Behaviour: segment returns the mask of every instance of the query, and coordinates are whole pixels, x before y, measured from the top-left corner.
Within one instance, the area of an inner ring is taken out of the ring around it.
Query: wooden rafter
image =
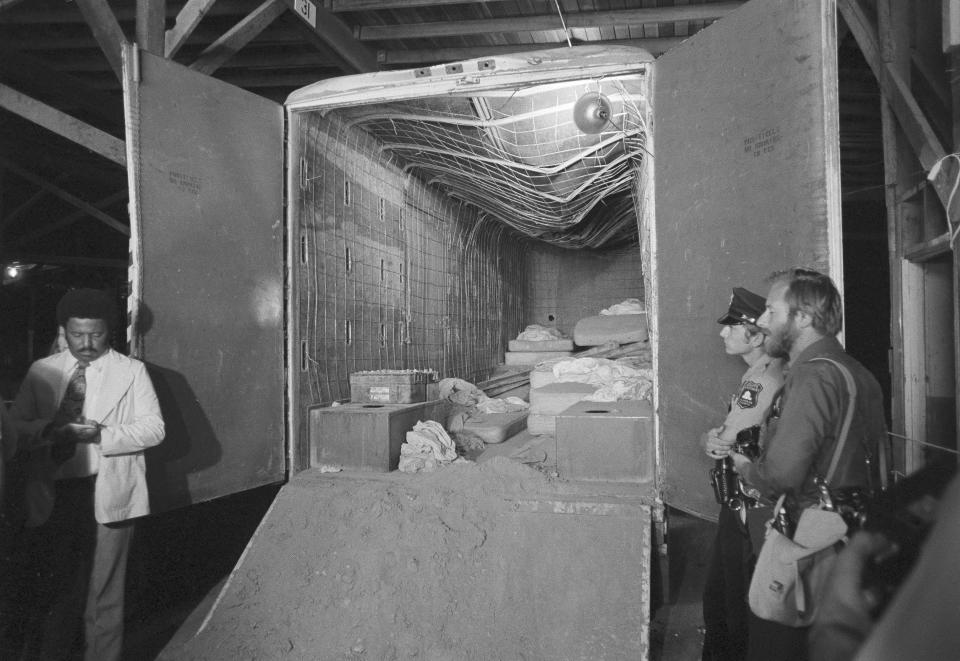
[[[283,0],[265,0],[262,4],[234,26],[219,39],[203,51],[198,59],[190,65],[190,68],[201,73],[210,74],[217,70],[220,66],[263,31],[268,25],[285,11],[287,7]]]
[[[49,194],[45,189],[38,189],[27,199],[7,214],[3,216],[2,223],[4,231],[8,230],[10,226],[23,216],[41,200]],[[55,182],[59,185],[61,177]]]
[[[453,62],[489,56],[566,47],[566,42],[546,43],[498,46],[411,50],[380,50],[377,55],[379,63],[390,65],[405,65],[430,63]],[[608,45],[626,45],[647,49],[653,56],[658,56],[682,42],[684,38],[673,37],[669,38],[620,40],[589,43]]]
[[[120,268],[124,269],[128,267],[128,261],[120,259],[100,258],[76,256],[60,256],[23,253],[8,253],[3,256],[7,259],[18,261],[23,263],[44,264],[72,265],[98,267]]]
[[[116,163],[122,165],[126,164],[125,146],[123,141],[75,118],[0,83],[0,107],[31,121]]]
[[[360,27],[358,31],[360,41],[376,41],[398,39],[430,38],[503,32],[509,33],[556,30],[561,29],[559,18],[554,14],[501,18],[390,25],[373,25]],[[662,22],[693,21],[707,21],[720,18],[739,7],[743,2],[722,2],[702,5],[682,5],[667,7],[566,14],[564,18],[567,29],[578,28],[617,27]]]
[[[136,0],[136,42],[143,50],[159,56],[164,56],[164,31],[166,0]]]
[[[84,23],[85,19],[69,3],[57,0],[55,4],[47,3],[41,4],[40,0],[32,0],[25,6],[16,11],[15,22],[21,24]],[[256,4],[255,0],[216,0],[216,4],[204,12],[204,16],[245,16]],[[133,0],[110,0],[113,14],[120,23],[133,23],[136,19],[137,7]],[[181,12],[180,1],[169,3],[164,12],[165,19],[175,19]]]
[[[88,216],[87,210],[77,210],[61,218],[29,233],[20,236],[16,242],[16,245],[29,245],[29,243]],[[126,199],[129,192],[125,189],[103,198],[93,203],[94,207],[101,211],[117,203]]]
[[[122,80],[121,46],[126,38],[118,22],[106,0],[76,0],[77,5],[84,17],[101,49],[106,57],[118,80]]]
[[[429,7],[447,5],[468,4],[476,0],[325,0],[323,4],[334,13],[385,10],[401,10],[420,7]],[[692,2],[684,7],[702,7],[711,3],[702,3]],[[666,20],[697,20],[695,19],[662,19]]]
[[[116,128],[119,133],[123,125],[122,109],[115,98],[97,90],[70,75],[54,69],[35,57],[28,56],[0,45],[0,76],[7,83],[24,89],[63,109],[75,108],[101,120],[109,128]],[[100,68],[105,68],[100,57]]]
[[[911,92],[909,86],[893,65],[883,61],[877,31],[857,0],[838,0],[838,9],[849,26],[868,64],[876,77],[885,100],[890,106],[919,161],[926,170],[932,169],[947,153]],[[950,185],[942,175],[933,185],[946,208],[950,194]]]
[[[176,17],[175,25],[165,33],[165,56],[170,59],[175,55],[193,33],[200,21],[209,11],[215,0],[188,0]]]
[[[284,0],[285,4],[326,44],[344,61],[353,72],[368,72],[377,70],[377,61],[374,53],[358,42],[350,28],[340,19],[331,12],[309,0]]]
[[[83,211],[89,215],[115,230],[129,237],[130,231],[128,226],[85,201],[77,197],[35,174],[27,171],[5,158],[0,157],[0,165],[20,177],[47,191]]]

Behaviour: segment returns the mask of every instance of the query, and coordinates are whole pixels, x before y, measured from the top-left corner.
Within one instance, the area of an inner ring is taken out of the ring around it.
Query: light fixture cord
[[[562,27],[564,31],[568,47],[572,47],[572,43],[570,37],[569,31],[565,23],[565,21],[559,2],[559,0],[555,0],[555,4],[560,18]]]

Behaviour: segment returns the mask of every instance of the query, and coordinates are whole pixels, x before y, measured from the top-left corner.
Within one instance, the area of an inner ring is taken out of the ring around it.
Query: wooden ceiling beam
[[[216,0],[188,0],[176,17],[175,25],[165,33],[165,57],[172,58],[179,50],[194,32],[201,20],[210,10]]]
[[[89,215],[85,210],[77,210],[53,222],[20,237],[16,240],[15,245],[29,245],[30,242],[43,237],[59,229],[86,217]],[[128,195],[127,188],[100,199],[93,203],[94,207],[101,211],[117,203],[127,199]]]
[[[316,51],[301,53],[289,52],[265,51],[259,50],[251,53],[249,48],[238,53],[223,64],[218,71],[237,68],[262,69],[273,69],[280,68],[287,69],[325,67],[337,67],[330,59],[326,59],[323,53]],[[71,72],[103,72],[109,68],[103,58],[98,55],[72,58],[57,65],[60,70]]]
[[[244,74],[224,75],[221,79],[243,89],[259,89],[276,87],[285,88],[294,88],[303,87],[327,78],[333,77],[340,74],[339,69],[328,69],[321,72],[291,72],[276,74],[265,73],[261,74]]]
[[[877,31],[857,0],[838,0],[838,8],[860,47],[865,59],[876,77],[882,93],[892,109],[912,148],[924,168],[929,170],[946,154],[945,150],[905,81],[891,64],[883,61]],[[946,206],[949,191],[935,183],[935,188]]]
[[[34,192],[29,198],[3,217],[2,222],[5,231],[14,223],[23,216],[41,200],[49,194],[46,190],[41,188]],[[56,181],[57,186],[62,183],[63,174]]]
[[[202,52],[199,58],[188,67],[201,73],[211,74],[247,44],[254,39],[272,22],[288,8],[283,0],[265,0],[262,4]]]
[[[98,45],[91,36],[45,36],[41,35],[29,38],[24,38],[15,33],[7,32],[1,32],[4,24],[0,23],[0,43],[3,47],[17,51],[44,52],[87,50],[93,51],[98,49]],[[286,27],[278,29],[271,25],[258,39],[258,45],[265,42],[273,44],[301,43],[304,41],[299,34]],[[208,45],[221,36],[222,32],[201,26],[188,36],[182,45]]]
[[[158,56],[164,57],[164,40],[165,20],[166,0],[136,0],[136,43],[144,50]]]
[[[129,226],[121,222],[85,201],[77,197],[37,175],[25,170],[6,158],[0,157],[0,164],[14,174],[42,188],[115,230],[127,236],[131,235]]]
[[[476,34],[557,30],[561,29],[560,18],[555,14],[530,16],[391,25],[378,25],[362,26],[358,28],[359,41],[372,41],[460,36]],[[566,14],[564,18],[567,29],[623,26],[665,22],[692,21],[708,21],[721,18],[743,4],[742,2],[720,2],[708,4],[591,12]]]
[[[0,107],[43,127],[104,157],[125,167],[125,142],[58,110],[0,83]]]
[[[333,51],[339,55],[347,66],[347,73],[359,73],[375,71],[378,67],[375,55],[355,38],[354,32],[340,19],[328,10],[318,6],[310,0],[283,0],[296,16],[300,19]]]
[[[476,4],[479,0],[324,0],[323,5],[334,13],[385,10],[399,10],[413,8],[465,4]],[[689,7],[706,6],[712,3],[692,2],[681,6]],[[667,20],[697,20],[695,19],[663,19]]]
[[[215,78],[242,88],[252,90],[256,89],[279,88],[284,90],[284,98],[291,88],[303,87],[321,80],[341,75],[341,69],[334,67],[309,70],[272,73],[268,72],[239,72],[225,68],[219,69],[215,74]],[[119,89],[119,83],[111,79],[102,81],[100,85],[103,90]]]
[[[122,80],[121,46],[127,40],[118,22],[106,0],[74,0],[91,29],[96,40],[111,66],[118,80]]]
[[[66,2],[61,2],[57,8],[46,5],[35,8],[23,8],[3,18],[7,24],[56,24],[85,23],[85,18]],[[246,15],[257,6],[256,0],[217,0],[216,5],[203,13],[209,16],[234,16],[238,18]],[[133,23],[136,19],[138,9],[128,0],[124,0],[124,4],[117,4],[113,9],[114,16],[121,23]],[[163,15],[165,19],[176,19],[186,6],[179,8],[172,4],[165,7]]]
[[[432,63],[454,62],[489,56],[565,47],[567,42],[555,42],[551,43],[525,44],[502,46],[489,46],[410,50],[378,50],[378,61],[383,65],[414,65]],[[576,45],[623,45],[644,48],[654,56],[658,56],[682,42],[685,38],[676,37],[672,38],[642,39],[582,42]]]
[[[118,99],[104,94],[72,76],[52,68],[42,61],[30,56],[0,46],[0,79],[19,87],[28,89],[31,94],[41,96],[49,102],[61,108],[76,108],[104,121],[106,128],[113,128],[122,134],[123,120],[122,108],[118,103]],[[102,56],[97,58],[102,62]]]
[[[57,256],[45,254],[15,253],[6,252],[4,256],[7,260],[17,261],[21,263],[56,265],[66,265],[87,266],[91,267],[128,268],[128,260],[93,257],[73,256]]]

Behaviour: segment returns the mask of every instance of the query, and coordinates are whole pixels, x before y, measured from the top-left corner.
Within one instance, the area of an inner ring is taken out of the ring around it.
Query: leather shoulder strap
[[[826,483],[830,484],[839,462],[852,422],[855,413],[857,392],[856,384],[848,368],[839,362],[828,357],[815,357],[810,361],[823,361],[833,364],[842,374],[846,383],[848,395],[848,405],[844,420],[825,479]]]

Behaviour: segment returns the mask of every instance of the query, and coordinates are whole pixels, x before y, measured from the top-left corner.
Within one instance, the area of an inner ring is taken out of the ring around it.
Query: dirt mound
[[[565,619],[543,607],[557,598],[571,603],[569,618],[582,619],[580,595],[592,592],[574,578],[570,595],[559,594],[550,572],[563,571],[564,561],[556,559],[558,545],[540,525],[527,525],[518,507],[563,487],[537,471],[502,457],[483,464],[460,463],[433,473],[372,478],[364,475],[314,477],[285,486],[231,579],[205,627],[181,649],[165,651],[164,659],[307,659],[330,660],[349,659],[455,661],[503,659],[601,658],[602,654],[567,657],[570,646]],[[638,630],[621,634],[637,646]],[[544,516],[526,513],[539,522]]]

